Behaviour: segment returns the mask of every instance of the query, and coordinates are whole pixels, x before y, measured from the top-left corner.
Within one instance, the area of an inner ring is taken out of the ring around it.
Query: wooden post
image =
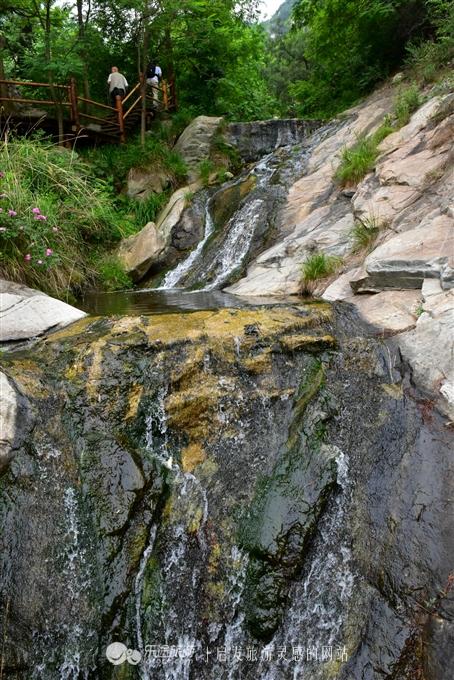
[[[78,102],[76,84],[75,78],[71,76],[70,83],[69,96],[71,107],[71,120],[76,132],[78,132],[80,128],[80,125],[78,109]]]
[[[168,110],[168,96],[167,81],[163,80],[162,84],[163,106],[166,111]]]
[[[120,136],[120,143],[124,143],[125,141],[124,121],[123,116],[123,111],[122,100],[120,95],[116,95],[116,106]]]

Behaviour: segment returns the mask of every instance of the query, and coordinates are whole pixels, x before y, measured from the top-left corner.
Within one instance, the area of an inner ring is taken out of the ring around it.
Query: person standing
[[[125,77],[119,72],[118,67],[113,66],[107,80],[109,87],[109,95],[110,93],[112,107],[115,108],[116,106],[116,96],[119,95],[122,100],[125,95],[126,91],[128,87],[128,83]]]
[[[154,107],[157,107],[159,99],[159,83],[162,77],[162,71],[160,67],[152,61],[147,65],[146,78],[147,85],[152,88],[152,94]]]

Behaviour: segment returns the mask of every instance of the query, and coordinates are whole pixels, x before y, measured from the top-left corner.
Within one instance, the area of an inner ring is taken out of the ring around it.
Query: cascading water
[[[67,597],[66,609],[60,619],[53,620],[54,612],[48,611],[48,626],[46,632],[35,634],[36,649],[41,658],[34,668],[32,676],[33,680],[85,680],[89,677],[93,654],[96,643],[96,631],[88,628],[84,620],[89,611],[85,609],[85,600],[90,598],[90,589],[92,578],[92,567],[87,560],[87,552],[82,541],[84,531],[81,518],[80,495],[74,485],[68,483],[61,468],[62,453],[48,442],[41,444],[38,453],[38,463],[41,483],[52,494],[56,516],[62,518],[61,534],[57,558],[60,565],[60,572],[54,579],[64,584]]]
[[[167,273],[159,288],[166,289],[176,288],[205,290],[209,291],[219,289],[231,282],[233,276],[246,264],[254,250],[254,240],[266,240],[266,234],[271,232],[275,226],[276,209],[284,200],[290,185],[303,174],[306,163],[312,149],[326,136],[332,132],[333,124],[322,127],[310,137],[307,143],[299,148],[291,147],[282,147],[264,157],[250,170],[237,179],[224,184],[207,201],[205,211],[205,232],[203,238],[189,256]],[[252,178],[256,184],[242,200],[239,207],[222,228],[215,224],[212,213],[214,203],[218,195],[221,203],[225,200],[223,192],[228,192]],[[215,237],[215,243],[209,248],[210,237]]]
[[[191,252],[189,256],[177,265],[174,269],[167,273],[160,286],[163,289],[169,289],[177,287],[179,283],[190,270],[193,265],[200,257],[206,242],[207,242],[214,230],[214,222],[210,212],[210,200],[208,200],[205,209],[205,229],[204,236],[195,249]]]
[[[157,536],[156,526],[152,527],[148,545],[143,554],[135,583],[136,617],[136,631],[138,647],[143,659],[141,670],[143,680],[150,680],[158,674],[166,680],[186,680],[189,676],[191,658],[200,645],[197,639],[196,630],[198,614],[196,601],[198,585],[207,555],[207,547],[204,532],[208,516],[208,502],[206,493],[200,482],[192,473],[183,471],[174,460],[169,449],[165,403],[168,388],[162,387],[158,393],[156,402],[146,421],[146,434],[147,450],[165,467],[170,471],[173,505],[181,520],[168,526],[165,537],[166,549],[160,559],[163,581],[160,591],[160,613],[166,612],[166,619],[161,642],[170,650],[175,650],[164,659],[153,653],[153,647],[144,638],[143,629],[147,627],[143,620],[142,605],[144,574],[155,549]],[[171,584],[180,582],[187,573],[187,556],[195,550],[197,567],[193,569],[185,603],[186,616],[182,617],[176,613],[175,604],[172,600]],[[195,532],[196,546],[190,535],[188,524],[192,521],[198,521]]]

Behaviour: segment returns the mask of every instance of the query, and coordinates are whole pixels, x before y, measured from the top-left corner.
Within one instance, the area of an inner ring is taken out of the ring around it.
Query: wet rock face
[[[225,134],[229,143],[237,149],[242,159],[246,162],[253,162],[282,146],[295,145],[301,142],[321,124],[316,121],[306,121],[298,119],[273,119],[264,121],[258,121],[247,123],[230,123]]]
[[[156,610],[156,598],[166,598],[170,606],[201,608],[226,607],[221,586],[224,579],[215,567],[217,550],[228,553],[234,543],[235,521],[226,519],[230,508],[253,493],[253,481],[276,454],[281,436],[271,428],[275,418],[287,422],[298,379],[294,368],[307,359],[293,359],[285,344],[296,333],[306,335],[311,357],[318,334],[323,340],[321,347],[329,346],[329,309],[322,305],[297,311],[276,309],[274,314],[228,310],[144,319],[86,320],[41,346],[32,360],[12,355],[8,372],[28,397],[36,419],[36,428],[1,481],[2,561],[11,646],[5,666],[17,677],[28,677],[42,662],[44,678],[60,678],[64,667],[81,673],[93,665],[98,669],[92,677],[112,677],[102,652],[112,639],[121,639],[131,647],[137,647],[135,580],[155,523],[158,527],[156,547],[138,593],[144,597],[144,612]],[[174,533],[185,538],[188,562],[181,577],[181,590],[175,591],[169,559],[178,546]],[[269,454],[260,451],[259,431],[273,442]],[[162,624],[144,616],[144,630],[163,631]],[[193,581],[192,570],[199,568],[199,587],[190,599]],[[167,569],[171,571],[163,591],[156,590]],[[204,497],[210,500],[210,517],[204,515]],[[187,590],[186,604],[174,602]],[[218,502],[218,488],[223,486],[222,503]],[[259,420],[251,419],[251,413],[259,413]]]
[[[328,304],[86,320],[54,335],[31,352],[11,354],[4,363],[4,371],[28,399],[36,424],[0,481],[0,549],[3,592],[1,621],[7,678],[59,680],[66,676],[93,679],[136,678],[133,665],[112,666],[105,657],[106,646],[115,640],[147,657],[140,667],[143,676],[155,680],[227,677],[290,677],[303,671],[316,680],[377,678],[380,673],[397,680],[417,677],[418,663],[435,677],[451,646],[450,592],[454,531],[447,508],[453,489],[450,431],[403,376],[394,347],[352,333],[358,321],[349,308],[340,307],[335,319]],[[306,644],[345,649],[340,658],[294,661],[291,648]],[[194,647],[193,656],[162,659],[146,653],[146,645]],[[221,661],[215,649],[253,647],[259,653],[253,667],[246,657]],[[261,656],[265,642],[275,647],[274,659]],[[287,647],[286,658],[277,659],[277,649]]]
[[[318,399],[307,408],[308,404],[319,390],[324,377],[324,370],[319,361],[315,360],[307,370],[304,383],[300,387],[295,404],[288,440],[270,477],[258,489],[252,504],[248,509],[241,529],[242,545],[251,556],[248,568],[245,590],[245,607],[248,626],[255,637],[269,642],[281,621],[287,602],[290,585],[302,567],[319,519],[336,484],[337,470],[336,459],[341,450],[322,444],[325,424],[332,414],[333,406],[328,403],[326,394],[320,394]]]

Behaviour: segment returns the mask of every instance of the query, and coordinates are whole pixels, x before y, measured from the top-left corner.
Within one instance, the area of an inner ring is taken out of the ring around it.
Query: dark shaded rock
[[[319,389],[323,379],[323,367],[315,361],[307,370],[307,376],[295,402],[289,432],[289,439],[270,477],[262,481],[240,532],[242,544],[252,557],[248,570],[245,595],[246,613],[249,627],[255,637],[269,641],[279,624],[288,595],[291,583],[301,568],[320,516],[335,485],[337,468],[335,461],[339,451],[334,448],[323,445],[324,422],[328,416],[316,403],[306,412],[307,406]]]
[[[318,122],[295,119],[271,119],[271,120],[242,123],[229,123],[225,135],[228,142],[237,149],[242,159],[246,162],[252,162],[270,153],[279,147],[289,145],[296,145],[302,141],[322,124]]]
[[[427,646],[427,654],[424,671],[428,680],[451,680],[454,663],[454,622],[451,612],[451,616],[449,620],[439,615],[432,615],[426,628],[426,633],[424,641]]]

